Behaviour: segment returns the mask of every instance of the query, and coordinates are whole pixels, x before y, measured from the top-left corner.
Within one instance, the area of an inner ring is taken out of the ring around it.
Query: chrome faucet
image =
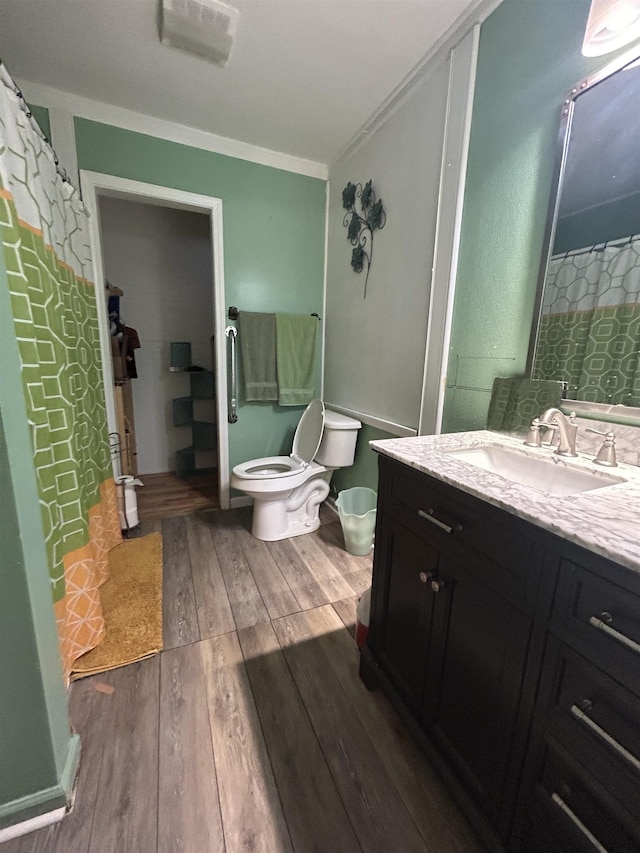
[[[574,421],[574,413],[568,418],[557,408],[549,408],[539,418],[535,418],[531,426],[531,430],[525,444],[532,446],[540,446],[540,439],[539,434],[541,429],[550,429],[557,430],[559,434],[559,446],[555,452],[560,456],[574,457],[578,455],[575,449],[577,425]]]

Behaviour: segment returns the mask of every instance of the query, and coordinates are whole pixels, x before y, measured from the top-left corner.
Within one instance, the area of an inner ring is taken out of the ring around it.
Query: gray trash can
[[[336,501],[345,541],[346,550],[353,555],[360,556],[366,555],[371,551],[375,529],[377,494],[374,490],[364,487],[354,487],[340,492]]]

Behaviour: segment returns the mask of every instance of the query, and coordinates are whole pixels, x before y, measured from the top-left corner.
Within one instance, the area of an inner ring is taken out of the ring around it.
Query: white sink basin
[[[530,487],[550,494],[567,495],[593,490],[624,482],[624,478],[618,477],[605,472],[593,472],[568,466],[561,457],[555,456],[538,457],[523,451],[490,445],[483,445],[445,452],[450,456],[475,466],[499,475],[517,484]]]

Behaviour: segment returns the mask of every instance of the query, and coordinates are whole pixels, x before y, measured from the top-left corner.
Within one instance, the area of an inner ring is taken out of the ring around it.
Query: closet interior
[[[204,214],[104,195],[99,202],[100,223],[110,325],[117,432],[110,439],[120,473],[139,477],[143,485],[137,488],[140,521],[218,506],[217,468],[218,464],[213,345],[214,313],[210,218]]]

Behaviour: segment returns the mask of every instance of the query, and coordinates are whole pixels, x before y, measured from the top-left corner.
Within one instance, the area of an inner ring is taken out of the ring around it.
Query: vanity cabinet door
[[[372,608],[372,620],[369,638],[369,645],[386,675],[409,708],[417,713],[421,705],[429,651],[429,644],[434,597],[429,579],[437,572],[438,552],[393,518],[385,516],[376,536],[376,547],[374,593],[376,599]]]
[[[510,774],[517,773],[523,757],[514,755],[514,745],[533,621],[531,617],[482,581],[482,563],[475,556],[473,572],[468,569],[464,558],[448,556],[441,559],[439,574],[441,589],[435,596],[430,662],[423,707],[424,723],[430,735],[453,765],[468,789],[505,839],[509,830],[512,792],[506,790]]]

